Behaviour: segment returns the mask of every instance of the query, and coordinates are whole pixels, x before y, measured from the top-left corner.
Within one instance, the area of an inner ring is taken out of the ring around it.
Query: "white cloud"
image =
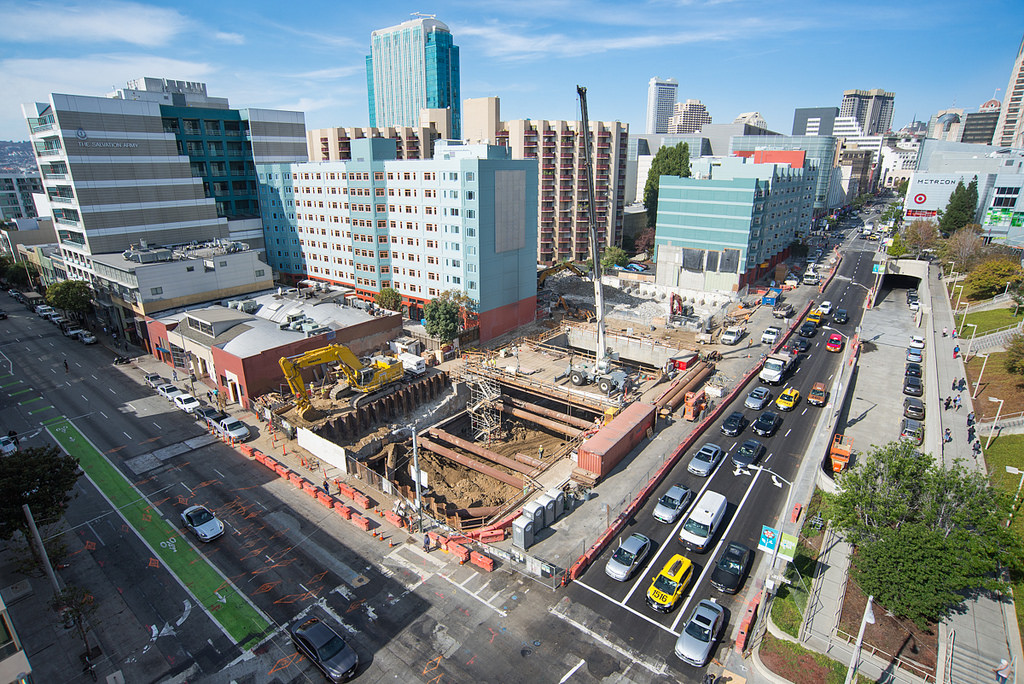
[[[245,36],[237,33],[223,32],[215,32],[214,39],[220,42],[236,45],[243,45],[246,41]]]
[[[294,78],[320,80],[332,80],[344,78],[355,75],[364,75],[366,70],[365,65],[359,65],[355,66],[349,66],[329,68],[294,74]]]
[[[100,2],[89,4],[48,4],[36,3],[26,4],[4,3],[0,8],[4,16],[4,38],[9,41],[34,43],[59,41],[76,42],[121,42],[143,46],[165,45],[185,29],[189,22],[177,11],[128,2]]]
[[[208,63],[172,59],[143,54],[98,54],[74,58],[14,58],[0,61],[0,91],[5,94],[0,106],[0,139],[27,139],[27,127],[20,108],[20,104],[47,100],[50,93],[84,94],[102,96],[119,87],[123,87],[128,80],[145,76],[202,81],[215,71]]]

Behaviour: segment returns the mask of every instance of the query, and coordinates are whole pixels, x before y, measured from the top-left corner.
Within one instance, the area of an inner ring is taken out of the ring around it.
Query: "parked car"
[[[62,332],[67,337],[74,339],[78,339],[81,335],[86,333],[83,329],[75,327],[69,327]]]
[[[739,435],[747,424],[747,420],[742,413],[738,411],[734,411],[727,417],[720,428],[723,433],[730,436],[735,436]]]
[[[203,406],[192,412],[193,417],[201,423],[215,423],[228,417],[227,415],[212,407],[208,406]]]
[[[356,653],[335,630],[317,618],[310,618],[298,625],[290,628],[290,636],[296,651],[316,666],[329,681],[336,684],[348,680],[356,674],[359,666],[359,660]]]
[[[8,456],[18,451],[18,446],[13,437],[6,435],[0,435],[0,455],[4,456]]]
[[[723,449],[715,444],[707,443],[701,447],[699,451],[695,453],[687,467],[688,472],[701,477],[708,477],[712,472],[724,454]]]
[[[201,405],[200,401],[190,394],[183,392],[174,396],[173,401],[174,405],[181,410],[190,414],[202,406]]]
[[[925,417],[925,405],[921,399],[914,397],[907,397],[904,401],[903,405],[904,409],[903,413],[904,417],[916,420],[923,421]]]
[[[646,601],[649,606],[659,612],[668,613],[675,607],[691,581],[693,576],[693,567],[691,561],[681,554],[674,554],[653,581],[647,592]]]
[[[771,411],[767,411],[759,415],[752,425],[752,430],[759,435],[765,437],[771,437],[776,431],[781,421],[780,417],[775,413]]]
[[[748,468],[759,460],[765,451],[765,447],[759,442],[753,439],[749,439],[742,443],[732,457],[733,464],[739,468]]]
[[[712,650],[724,624],[725,612],[722,606],[711,600],[706,599],[699,602],[691,614],[677,640],[674,649],[675,655],[688,664],[698,667],[702,667],[709,661]]]
[[[679,516],[686,508],[694,497],[694,493],[688,488],[680,484],[676,484],[671,487],[658,501],[653,512],[653,517],[660,522],[671,524],[675,522]]]
[[[729,542],[716,564],[710,579],[712,586],[726,594],[736,594],[743,584],[752,564],[753,551],[744,545],[737,542]]]
[[[790,387],[785,389],[776,400],[776,406],[784,411],[789,411],[794,409],[799,401],[800,395],[798,390]]]
[[[0,320],[7,319],[8,315],[5,310],[0,309]]]
[[[907,350],[906,357],[906,361],[916,363],[921,363],[923,360],[923,356],[921,350],[911,348]]]
[[[79,341],[84,344],[89,345],[97,343],[97,337],[92,333],[86,331],[79,335]]]
[[[160,386],[156,388],[157,393],[164,397],[169,401],[173,402],[174,397],[180,394],[184,394],[184,392],[172,384],[168,383]]]
[[[634,533],[619,545],[607,562],[605,570],[607,575],[613,579],[622,582],[627,581],[637,568],[641,566],[652,546],[651,540],[642,534]]]
[[[914,299],[909,302],[909,309],[913,311],[917,311],[920,309],[920,305],[919,300],[915,299]]]
[[[908,375],[904,377],[903,393],[910,396],[919,397],[923,395],[923,386],[921,378]]]
[[[925,341],[924,337],[918,336],[912,336],[911,341],[909,345],[910,348],[922,350],[925,348]]]
[[[201,505],[193,505],[181,513],[181,521],[184,526],[195,534],[201,541],[210,542],[224,534],[225,528],[222,522],[218,519],[205,507]]]
[[[155,389],[163,385],[168,384],[166,379],[157,373],[149,373],[144,376],[145,383],[150,387]]]
[[[221,434],[228,438],[238,441],[244,441],[249,438],[251,434],[249,427],[234,417],[229,416],[214,424],[214,428]]]
[[[923,423],[913,419],[907,418],[903,418],[901,425],[900,439],[904,439],[912,441],[919,445],[923,443],[924,435],[924,428]]]
[[[759,410],[765,407],[772,399],[772,394],[767,388],[760,386],[752,390],[745,399],[744,406],[754,410]]]
[[[844,309],[840,309],[835,309],[835,311],[832,315],[832,320],[833,324],[846,324],[849,320],[848,312]]]
[[[905,367],[905,376],[911,376],[919,378],[923,377],[922,376],[922,367],[919,363],[915,363],[907,363]]]
[[[761,344],[772,345],[777,341],[781,333],[781,329],[775,326],[770,326],[763,331],[761,339]]]

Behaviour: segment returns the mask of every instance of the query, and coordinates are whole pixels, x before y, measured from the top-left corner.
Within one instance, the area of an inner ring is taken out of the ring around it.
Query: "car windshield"
[[[696,521],[692,518],[689,518],[684,524],[683,529],[699,537],[706,537],[710,530],[709,526]]]
[[[674,594],[678,586],[678,583],[663,575],[659,575],[656,579],[653,586],[657,590],[663,593],[671,595]]]
[[[718,567],[723,570],[737,575],[741,570],[741,565],[737,557],[732,555],[725,555],[720,561]]]
[[[234,430],[243,427],[241,423],[235,420],[236,421],[232,421],[224,423],[224,428],[228,430]]]
[[[684,631],[690,636],[702,642],[709,642],[710,640],[711,632],[709,627],[703,619],[698,617],[688,623]]]
[[[632,565],[635,555],[621,547],[614,552],[612,558],[613,560],[623,565],[628,566]]]
[[[668,494],[664,494],[659,500],[659,504],[665,506],[669,508],[675,508],[679,506],[680,500],[673,497]]]
[[[193,512],[189,516],[193,525],[201,525],[213,520],[213,516],[207,509],[201,509]]]
[[[341,638],[335,635],[318,649],[318,654],[322,662],[329,661],[345,648],[345,643]]]
[[[703,449],[696,454],[695,459],[704,462],[711,463],[714,458],[714,454],[712,451]]]

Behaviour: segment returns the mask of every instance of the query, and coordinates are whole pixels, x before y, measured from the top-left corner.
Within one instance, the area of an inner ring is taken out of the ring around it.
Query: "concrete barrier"
[[[760,592],[758,592],[748,605],[740,622],[740,626],[735,645],[735,650],[740,653],[746,650],[748,640],[750,636],[750,631],[756,624],[756,618],[760,600]]]
[[[470,562],[480,568],[488,572],[493,571],[494,565],[494,560],[486,555],[474,551],[470,553]]]
[[[353,510],[349,507],[338,501],[335,501],[334,508],[343,518],[347,520],[351,519],[353,514]]]
[[[401,529],[405,529],[405,522],[403,518],[397,514],[387,510],[384,514],[384,518],[389,522],[395,526]]]

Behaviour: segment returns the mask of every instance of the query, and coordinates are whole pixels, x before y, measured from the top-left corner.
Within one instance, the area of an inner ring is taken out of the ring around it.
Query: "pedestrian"
[[[975,437],[975,428],[972,426],[967,429],[967,439],[969,445],[974,441]]]
[[[944,404],[944,410],[949,410],[951,406],[952,402],[951,397],[947,396],[945,399]]]
[[[208,402],[209,400],[212,404],[212,392],[210,391],[207,392]]]
[[[975,414],[973,411],[968,414],[967,419],[967,426],[970,427],[975,421]]]
[[[953,402],[955,406],[955,410],[958,411],[960,410],[962,404],[961,395],[957,394],[954,398]]]
[[[329,482],[328,478],[325,477],[323,481],[323,488],[325,493],[329,495],[330,495],[330,491]]]
[[[957,339],[957,332],[955,328],[955,326],[952,330],[952,337],[953,339]]]
[[[952,441],[952,439],[951,432],[949,428],[946,428],[944,432],[944,440],[943,438],[944,443],[948,443]]]
[[[67,360],[65,359],[63,363],[65,370],[66,373],[69,373],[69,365]]]
[[[956,379],[955,378],[952,380],[951,391],[956,391],[958,387],[958,383]]]
[[[967,384],[965,378],[961,378],[959,382],[959,389],[961,392],[966,390],[967,386]]]
[[[175,382],[179,381],[178,380],[178,376],[176,370],[173,370],[172,373],[172,380]]]
[[[942,337],[947,337],[948,335],[948,328],[946,327],[945,326],[942,330]]]
[[[997,684],[1006,684],[1013,670],[1012,663],[1003,658],[1000,662],[998,666],[992,669],[996,676],[996,680]]]
[[[425,534],[423,538],[423,550],[429,553],[431,544],[429,535]]]
[[[974,443],[973,448],[973,454],[976,459],[982,450],[981,443],[980,439]]]
[[[957,359],[959,355],[960,351],[960,349],[959,345],[955,345],[953,349],[953,359]]]

